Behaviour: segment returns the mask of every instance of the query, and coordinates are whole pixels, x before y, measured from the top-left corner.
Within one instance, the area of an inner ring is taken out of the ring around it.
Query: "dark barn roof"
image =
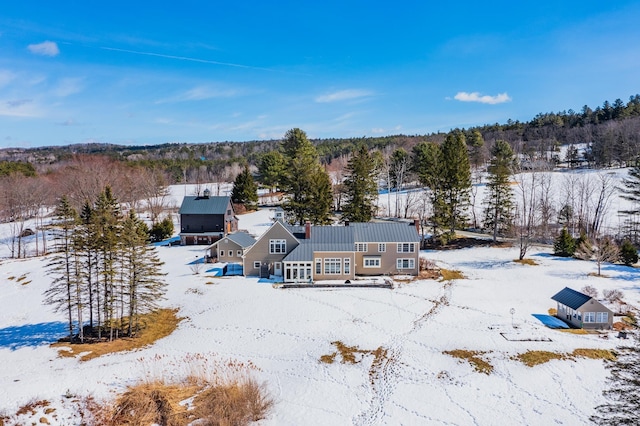
[[[185,196],[179,211],[179,214],[225,214],[230,201],[230,196],[213,196],[209,197],[189,196]]]
[[[590,300],[592,299],[592,297],[572,289],[565,287],[565,288],[553,296],[551,299],[556,301],[559,303],[569,307],[573,309],[578,309]]]

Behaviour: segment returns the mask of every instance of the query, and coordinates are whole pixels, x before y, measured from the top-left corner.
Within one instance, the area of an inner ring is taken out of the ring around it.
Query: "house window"
[[[584,315],[584,322],[587,323],[594,323],[596,318],[596,313],[594,312],[585,312]]]
[[[407,259],[408,258],[401,258],[397,259],[397,269],[415,269],[415,259],[411,258]]]
[[[271,239],[273,240],[269,240],[269,253],[271,254],[286,253],[286,240],[282,239]]]
[[[242,257],[242,252],[241,250],[237,250],[237,257]]]
[[[367,243],[356,243],[355,246],[355,251],[358,252],[366,252],[367,250]]]
[[[379,243],[378,246],[378,253],[379,251],[381,253],[386,252],[386,243]]]
[[[413,253],[415,249],[413,243],[398,243],[397,248],[397,252],[400,253]]]
[[[341,273],[341,259],[339,258],[325,258],[324,261],[324,274],[329,275],[336,275]]]
[[[255,269],[259,269],[261,266],[261,262],[259,261],[254,261],[253,266]]]
[[[315,261],[315,274],[320,275],[321,273],[321,264],[322,262],[320,258],[316,258]]]
[[[596,315],[596,322],[599,323],[608,323],[608,312],[597,312]]]
[[[231,214],[231,210],[227,210],[227,215],[230,216]]]
[[[220,250],[220,257],[224,257],[225,256],[225,252],[224,250]]]
[[[350,258],[344,258],[344,274],[346,275],[350,274]]]
[[[364,268],[379,268],[381,264],[381,261],[380,257],[365,257],[363,258],[364,264]]]

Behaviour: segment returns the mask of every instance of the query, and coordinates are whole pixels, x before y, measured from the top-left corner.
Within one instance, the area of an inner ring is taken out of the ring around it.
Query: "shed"
[[[567,287],[550,298],[557,302],[557,317],[574,327],[584,329],[611,329],[613,324],[613,312],[597,300],[590,296]]]

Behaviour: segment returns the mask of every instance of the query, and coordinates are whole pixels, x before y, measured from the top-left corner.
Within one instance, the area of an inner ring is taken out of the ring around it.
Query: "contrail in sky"
[[[125,49],[109,47],[103,47],[105,46],[99,48],[104,50],[128,53],[133,54],[171,59],[201,63],[234,67],[241,68],[259,70],[274,72],[289,73],[289,72],[260,67],[231,63],[187,57],[149,52],[137,51]]]

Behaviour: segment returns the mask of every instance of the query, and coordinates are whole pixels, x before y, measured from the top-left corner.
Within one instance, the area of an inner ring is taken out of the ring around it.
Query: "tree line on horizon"
[[[578,112],[571,109],[554,113],[540,113],[527,122],[508,120],[503,124],[498,123],[461,129],[468,136],[478,132],[486,143],[479,151],[486,161],[494,143],[499,139],[508,142],[518,157],[526,158],[530,161],[545,161],[552,165],[562,162],[590,167],[630,166],[640,152],[640,95],[632,95],[626,103],[619,99],[593,108],[586,105]],[[264,155],[278,147],[281,140],[262,141],[195,143],[168,143],[150,146],[127,146],[93,143],[23,149],[23,148],[0,149],[0,177],[3,173],[2,163],[19,162],[31,164],[39,174],[46,173],[72,161],[79,155],[97,155],[128,164],[133,167],[162,170],[170,183],[229,181],[247,164],[256,168]],[[367,137],[310,139],[311,143],[315,146],[321,163],[327,165],[351,153],[362,144],[372,151],[393,151],[399,147],[408,151],[421,142],[442,143],[449,133],[438,132],[424,135],[396,135]],[[583,150],[572,149],[573,158],[559,158],[558,149],[562,145],[585,145]]]

